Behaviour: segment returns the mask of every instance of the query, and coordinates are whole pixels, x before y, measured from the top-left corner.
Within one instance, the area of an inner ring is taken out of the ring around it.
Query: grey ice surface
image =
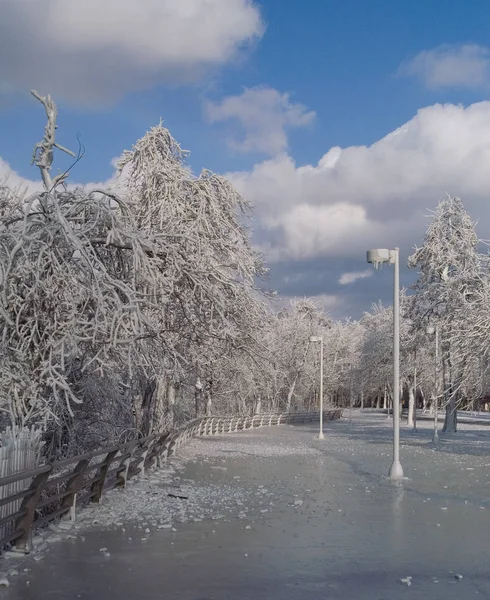
[[[0,597],[15,600],[64,599],[107,600],[196,600],[295,599],[390,600],[402,598],[433,600],[490,598],[490,427],[463,424],[459,433],[442,439],[437,448],[430,444],[431,431],[429,422],[420,422],[418,434],[403,426],[401,457],[407,479],[394,484],[385,477],[391,462],[391,421],[384,415],[353,412],[353,419],[325,424],[325,441],[315,440],[316,430],[313,426],[271,428],[193,441],[173,463],[175,469],[133,484],[125,498],[121,495],[90,511],[90,519],[83,518],[76,535],[50,545],[42,560],[25,559],[20,562],[3,559],[3,571],[15,566],[21,575],[10,579],[10,588],[0,588]],[[140,512],[146,505],[152,510],[140,520],[114,521],[134,514],[123,505],[128,502]],[[105,516],[112,501],[112,525],[104,518],[93,524],[98,509]],[[185,491],[188,501],[167,497],[168,489]],[[151,512],[162,513],[152,521]],[[173,528],[161,528],[169,520]]]

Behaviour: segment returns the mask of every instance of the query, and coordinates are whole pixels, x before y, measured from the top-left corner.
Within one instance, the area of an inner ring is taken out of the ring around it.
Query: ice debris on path
[[[21,552],[14,550],[8,550],[3,553],[3,557],[9,559],[17,559],[22,558],[27,554],[23,551]]]
[[[179,455],[188,459],[207,457],[211,456],[217,458],[222,457],[230,458],[230,456],[238,457],[259,458],[277,457],[295,455],[321,455],[320,451],[298,440],[281,441],[267,436],[267,430],[260,429],[250,433],[241,433],[237,436],[221,436],[213,439],[212,447],[206,439],[193,439],[182,451]]]
[[[61,542],[63,538],[59,535],[54,535],[47,537],[46,540],[47,543],[56,543]]]
[[[405,585],[407,586],[411,586],[412,582],[412,577],[410,576],[406,576],[408,577],[402,578],[401,577],[400,582]]]
[[[10,584],[8,579],[5,577],[0,577],[0,587],[9,587]]]
[[[219,463],[231,458],[266,458],[292,455],[321,454],[302,441],[288,438],[271,439],[264,432],[255,431],[237,436],[213,437],[211,445],[208,439],[194,439],[164,466],[157,470],[152,470],[144,476],[130,480],[124,490],[114,489],[105,493],[102,504],[93,504],[80,511],[75,525],[69,521],[49,525],[44,533],[34,536],[31,558],[37,561],[43,560],[48,544],[76,537],[84,542],[83,530],[97,528],[117,528],[130,541],[124,526],[128,523],[135,525],[147,539],[152,530],[171,530],[176,533],[175,523],[196,522],[229,518],[238,513],[238,518],[253,517],[253,513],[264,516],[270,511],[264,505],[274,506],[274,495],[263,484],[254,488],[240,486],[240,475],[233,475],[232,480],[222,484],[218,474],[227,472],[231,467]],[[199,462],[200,466],[209,469],[209,476],[198,480],[184,479],[181,472],[193,461]],[[100,556],[111,556],[106,548],[100,548]],[[298,498],[294,504],[297,508],[304,503]],[[187,501],[181,502],[179,496],[185,496]],[[249,530],[251,525],[244,527]]]
[[[141,525],[145,534],[152,532],[146,522],[156,522],[155,528],[162,529],[171,529],[173,523],[178,522],[201,521],[205,519],[224,518],[223,512],[232,513],[237,506],[243,506],[250,498],[253,492],[229,485],[208,483],[187,483],[179,489],[190,497],[185,503],[167,497],[167,484],[161,483],[152,483],[144,478],[137,481],[130,481],[125,491],[113,490],[107,494],[103,504],[87,507],[80,515],[80,521],[84,526],[91,527],[98,525],[104,527],[113,527],[118,521],[129,522],[134,522]],[[96,524],[92,517],[97,514]]]
[[[102,504],[89,506],[80,513],[79,522],[83,528],[103,527],[118,528],[123,532],[122,524],[133,523],[146,534],[157,529],[171,529],[175,532],[175,523],[200,522],[207,519],[218,520],[234,516],[242,519],[247,517],[250,510],[263,515],[270,510],[263,507],[264,503],[269,504],[274,495],[262,485],[255,488],[241,486],[237,475],[231,482],[221,483],[213,478],[215,472],[225,472],[229,467],[213,464],[209,465],[211,477],[195,481],[191,479],[184,479],[181,472],[188,466],[194,456],[192,446],[200,440],[194,440],[176,457],[162,469],[153,471],[145,476],[130,480],[125,490],[111,489],[105,496]],[[218,458],[224,442],[216,450],[214,440],[211,446],[208,442],[206,460],[196,459],[204,465]],[[183,503],[177,496],[185,495],[187,499]]]
[[[458,579],[458,581],[463,579],[463,575],[459,574],[455,574],[455,576],[454,576],[457,581]]]

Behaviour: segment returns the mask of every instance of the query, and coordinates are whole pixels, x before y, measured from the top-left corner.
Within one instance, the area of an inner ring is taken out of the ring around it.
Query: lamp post
[[[439,330],[437,322],[435,325],[428,325],[426,329],[426,333],[430,335],[435,334],[435,348],[434,383],[434,397],[433,401],[434,405],[434,420],[433,443],[437,443],[439,441],[438,428],[438,360],[439,338]]]
[[[389,471],[389,477],[392,479],[400,479],[404,476],[402,466],[399,457],[400,435],[400,413],[399,409],[400,399],[399,376],[399,319],[400,315],[399,302],[399,248],[392,249],[372,249],[367,251],[367,262],[374,264],[376,268],[382,263],[389,263],[394,265],[393,325],[393,461]]]
[[[320,423],[319,434],[318,439],[324,439],[323,426],[323,336],[310,336],[310,342],[320,342],[320,393],[319,391],[320,399]]]

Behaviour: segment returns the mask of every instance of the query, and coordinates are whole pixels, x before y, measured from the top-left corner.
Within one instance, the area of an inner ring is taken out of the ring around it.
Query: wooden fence
[[[58,462],[19,472],[0,478],[0,514],[1,550],[11,545],[20,550],[28,548],[34,531],[49,522],[69,515],[74,519],[76,506],[89,502],[99,502],[105,489],[117,487],[124,487],[129,479],[156,465],[160,466],[180,446],[192,437],[228,433],[275,425],[307,423],[317,421],[320,417],[318,413],[297,413],[269,414],[241,417],[207,417],[191,421],[175,430],[142,438],[117,446],[105,448]],[[342,410],[328,410],[323,413],[324,421],[341,418]],[[3,489],[16,491],[12,493],[2,493]],[[9,512],[2,507],[10,507]]]

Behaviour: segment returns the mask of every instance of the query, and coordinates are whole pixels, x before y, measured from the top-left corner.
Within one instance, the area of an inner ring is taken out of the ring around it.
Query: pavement
[[[299,600],[317,598],[336,600],[450,599],[490,598],[490,430],[484,426],[462,424],[459,433],[443,437],[437,446],[431,444],[431,423],[421,422],[417,434],[402,425],[400,458],[407,478],[395,483],[386,478],[391,461],[391,421],[384,415],[353,411],[351,419],[325,423],[325,440],[319,441],[314,426],[276,427],[193,441],[176,460],[180,469],[178,481],[186,485],[187,494],[203,485],[208,489],[236,489],[239,507],[224,499],[221,514],[185,523],[185,499],[179,499],[183,523],[174,522],[173,531],[135,522],[80,529],[74,537],[52,545],[43,560],[24,559],[17,567],[21,575],[10,579],[10,588],[0,590],[0,596],[14,600],[65,599],[104,600],[226,600]]]

